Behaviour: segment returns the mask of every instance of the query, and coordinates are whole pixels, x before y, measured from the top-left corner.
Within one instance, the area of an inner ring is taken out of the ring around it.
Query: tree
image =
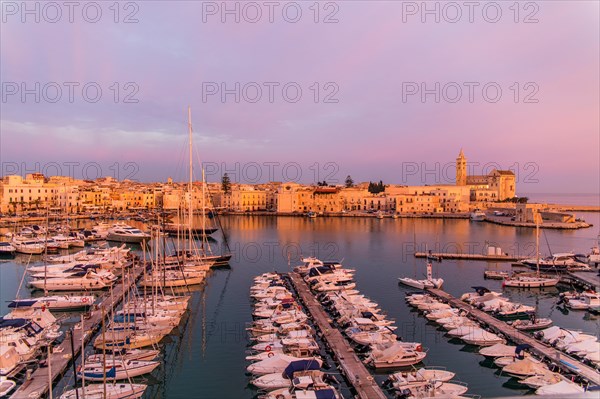
[[[230,179],[227,173],[223,173],[225,174],[222,177],[222,189],[225,195],[229,194],[231,191],[231,184]]]
[[[385,191],[385,186],[381,180],[380,179],[379,183],[369,182],[368,191],[373,194],[375,194],[380,193]]]
[[[348,175],[345,181],[345,187],[349,188],[354,186],[354,182],[350,175]]]

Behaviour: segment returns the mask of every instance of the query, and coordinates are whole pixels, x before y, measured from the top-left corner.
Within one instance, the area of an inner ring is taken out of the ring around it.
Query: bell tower
[[[467,161],[462,149],[462,147],[458,157],[456,160],[456,186],[463,186],[467,185]]]

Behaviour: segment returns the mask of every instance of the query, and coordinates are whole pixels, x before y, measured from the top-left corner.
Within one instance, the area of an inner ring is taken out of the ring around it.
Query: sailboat
[[[541,217],[538,212],[535,217],[536,223],[536,258],[537,270],[535,275],[531,275],[523,273],[503,280],[503,286],[507,287],[528,288],[536,288],[556,286],[559,282],[559,278],[552,278],[540,276],[540,267],[539,244],[539,226]]]

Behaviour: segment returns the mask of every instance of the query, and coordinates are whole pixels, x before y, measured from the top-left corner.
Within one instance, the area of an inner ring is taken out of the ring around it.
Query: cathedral
[[[469,186],[470,190],[471,201],[501,201],[507,199],[514,198],[516,191],[516,178],[514,172],[507,170],[501,170],[493,169],[488,175],[468,175],[467,170],[467,161],[462,148],[456,161],[456,186]]]

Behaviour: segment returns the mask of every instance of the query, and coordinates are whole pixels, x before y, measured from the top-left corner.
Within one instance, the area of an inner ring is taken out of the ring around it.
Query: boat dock
[[[504,255],[493,255],[479,254],[457,253],[435,253],[417,252],[413,255],[418,258],[423,258],[430,257],[438,259],[478,260],[489,261],[512,262],[516,262],[525,259],[529,258],[528,256]]]
[[[502,334],[510,340],[517,344],[528,344],[532,347],[529,350],[544,358],[548,359],[559,367],[567,372],[575,374],[596,385],[600,385],[600,373],[591,367],[584,364],[572,357],[558,350],[535,339],[530,335],[524,332],[518,330],[504,322],[452,296],[446,292],[438,289],[428,289],[427,291],[456,308],[466,310],[471,317],[498,333]]]
[[[593,271],[585,272],[569,272],[563,276],[563,279],[569,280],[570,283],[580,286],[587,289],[592,289],[596,291],[600,291],[600,277],[597,270]]]
[[[34,399],[46,396],[50,385],[56,383],[58,379],[62,377],[70,365],[73,358],[71,351],[71,341],[68,334],[61,343],[53,348],[52,352],[49,359],[50,367],[50,373],[47,367],[38,367],[31,375],[12,395],[10,399]],[[85,345],[89,342],[101,325],[104,308],[104,317],[108,316],[111,310],[120,304],[123,294],[132,288],[142,275],[145,266],[135,266],[130,269],[132,271],[131,277],[127,283],[121,282],[114,287],[111,294],[103,291],[99,298],[100,300],[90,313],[90,318],[84,318],[84,324],[85,332],[81,328],[73,329],[74,353],[75,359],[79,356],[81,349],[82,335]],[[90,331],[86,335],[85,331]]]
[[[376,382],[354,351],[348,342],[337,328],[331,326],[331,321],[319,303],[310,291],[306,283],[297,273],[291,272],[289,275],[291,281],[301,300],[312,316],[315,323],[323,334],[322,338],[326,341],[334,354],[334,358],[339,364],[344,375],[357,392],[357,397],[364,399],[385,399],[386,396]]]

